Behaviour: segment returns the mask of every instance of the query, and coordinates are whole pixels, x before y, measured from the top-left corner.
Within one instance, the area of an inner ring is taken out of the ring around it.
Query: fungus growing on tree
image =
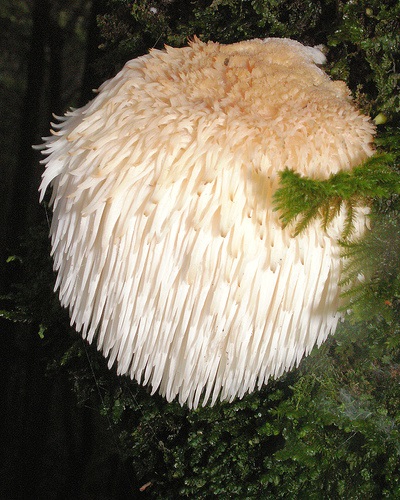
[[[98,347],[121,374],[126,374],[165,396],[169,402],[178,396],[180,402],[195,408],[203,396],[203,402],[239,398],[299,363],[315,344],[320,345],[337,326],[341,268],[338,240],[345,216],[342,211],[325,232],[316,220],[294,238],[290,228],[282,226],[271,201],[279,183],[279,172],[287,168],[311,179],[327,179],[331,174],[350,169],[371,155],[374,128],[369,119],[355,109],[345,83],[332,81],[317,65],[325,61],[319,49],[304,46],[292,40],[270,38],[227,45],[194,41],[188,47],[157,50],[128,62],[118,74],[101,86],[95,99],[82,108],[68,112],[45,141],[46,166],[41,187],[41,198],[51,183],[53,216],[51,228],[52,253],[61,303],[70,310],[71,322],[90,343],[96,338]],[[359,210],[355,223],[355,234],[362,234],[366,223],[365,210]]]

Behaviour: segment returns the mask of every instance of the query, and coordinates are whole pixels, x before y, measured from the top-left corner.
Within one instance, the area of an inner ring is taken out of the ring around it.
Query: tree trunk
[[[50,4],[48,0],[34,0],[32,15],[32,28],[31,45],[28,66],[27,82],[23,106],[20,132],[19,159],[13,182],[13,192],[11,202],[7,243],[12,250],[28,226],[28,221],[35,218],[37,203],[37,184],[39,169],[37,160],[38,156],[32,149],[32,145],[39,140],[38,132],[42,107],[46,67],[45,52],[49,22]]]
[[[104,12],[103,0],[92,2],[87,27],[87,37],[85,61],[82,83],[80,101],[80,105],[84,105],[90,100],[94,98],[93,90],[97,88],[102,82],[99,80],[94,67],[94,63],[99,57],[100,50],[99,52],[100,37],[97,22],[97,16]]]

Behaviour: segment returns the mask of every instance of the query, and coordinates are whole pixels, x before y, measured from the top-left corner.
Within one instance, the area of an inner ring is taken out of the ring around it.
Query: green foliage
[[[353,233],[354,227],[354,211],[357,206],[369,205],[373,197],[388,198],[395,193],[400,195],[400,175],[389,167],[393,162],[393,157],[387,154],[374,156],[361,165],[348,172],[341,172],[332,175],[326,180],[322,180],[306,178],[288,169],[280,173],[280,187],[274,194],[275,209],[281,212],[280,218],[285,226],[295,221],[294,237],[303,231],[311,221],[320,218],[324,230],[340,212],[344,204],[347,214],[342,236],[344,240]]]
[[[400,278],[399,274],[400,264],[400,213],[398,208],[389,214],[375,213],[372,217],[373,230],[367,234],[362,240],[351,244],[343,244],[343,256],[346,258],[344,272],[345,277],[342,282],[342,286],[356,282],[357,277],[360,284],[352,287],[343,295],[351,298],[351,306],[357,318],[370,318],[377,314],[383,314],[387,317],[391,316],[400,300]],[[359,281],[360,275],[364,278]]]
[[[331,73],[336,78],[347,80],[352,87],[358,87],[358,91],[362,94],[368,94],[370,111],[383,111],[393,117],[400,113],[399,79],[398,69],[400,54],[400,4],[396,1],[383,2],[376,0],[364,0],[355,2],[338,1],[339,21],[336,30],[328,36],[328,44],[332,49]]]

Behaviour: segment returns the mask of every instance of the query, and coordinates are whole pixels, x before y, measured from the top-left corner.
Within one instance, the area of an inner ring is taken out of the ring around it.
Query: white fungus
[[[334,332],[340,316],[338,312],[341,265],[337,240],[344,223],[344,213],[337,217],[327,234],[317,221],[298,237],[292,237],[290,228],[283,229],[271,201],[278,184],[278,173],[287,167],[311,178],[326,179],[333,173],[352,168],[372,154],[373,124],[355,108],[345,83],[332,81],[316,64],[325,63],[323,52],[291,40],[270,38],[225,45],[194,40],[188,47],[159,50],[128,62],[115,77],[102,85],[95,99],[82,108],[68,112],[45,141],[46,166],[41,187],[41,198],[51,183],[53,215],[51,230],[52,251],[61,303],[70,310],[72,324],[90,343],[94,340],[120,374],[126,374],[165,396],[195,408],[203,396],[203,402],[239,398],[299,363],[303,356]],[[366,222],[365,211],[359,211],[356,233],[362,235]]]

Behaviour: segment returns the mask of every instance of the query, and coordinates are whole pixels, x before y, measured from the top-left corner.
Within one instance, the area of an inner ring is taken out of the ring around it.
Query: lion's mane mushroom
[[[372,154],[373,124],[355,109],[345,83],[332,81],[317,65],[325,61],[319,49],[304,46],[292,40],[271,38],[225,45],[195,41],[185,48],[165,48],[128,62],[116,76],[101,86],[95,99],[82,108],[68,112],[45,141],[46,166],[41,187],[41,197],[51,183],[53,214],[51,230],[52,249],[61,304],[69,308],[72,323],[90,343],[96,337],[98,346],[109,359],[110,367],[116,361],[119,374],[127,374],[165,396],[195,408],[203,394],[203,402],[239,398],[299,363],[315,344],[320,345],[337,326],[341,264],[337,239],[343,225],[344,214],[336,218],[327,234],[316,221],[294,239],[289,228],[282,229],[271,200],[278,183],[278,172],[286,167],[311,178],[326,178],[333,173],[351,168]],[[356,223],[358,235],[364,230],[366,215],[360,212]]]

